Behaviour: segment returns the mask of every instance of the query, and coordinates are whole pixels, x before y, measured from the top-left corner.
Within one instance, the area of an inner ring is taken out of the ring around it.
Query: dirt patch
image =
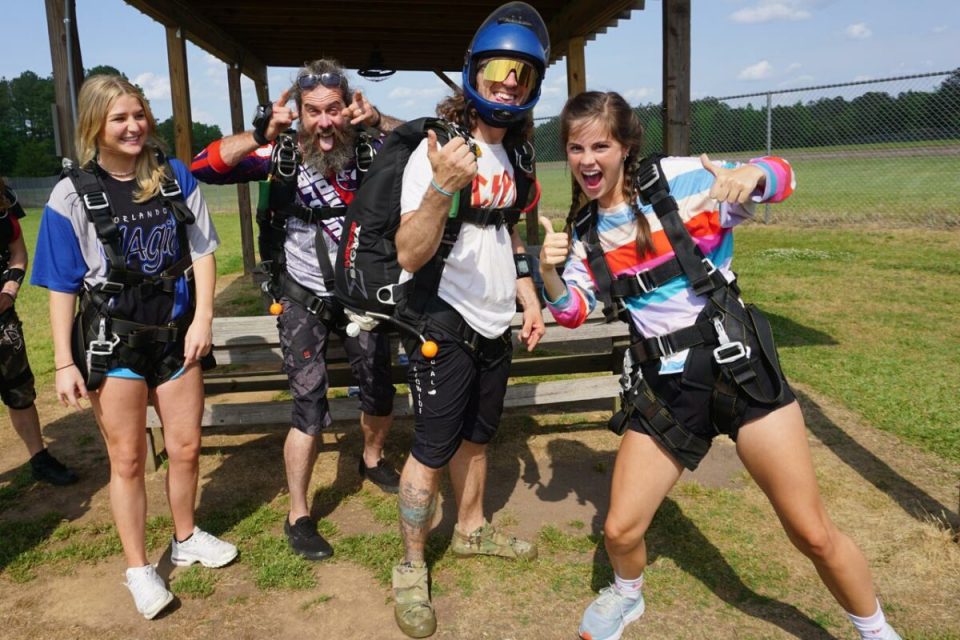
[[[506,567],[494,560],[454,561],[442,554],[434,569],[440,627],[436,638],[564,638],[573,636],[582,611],[607,576],[601,543],[586,542],[601,531],[618,438],[600,426],[608,414],[597,412],[577,416],[510,414],[492,448],[485,511],[513,534],[533,538],[548,524],[570,538],[572,547],[547,550],[536,567]],[[651,529],[647,616],[625,632],[624,638],[850,637],[850,629],[808,562],[791,548],[761,492],[744,473],[731,442],[720,438],[699,470],[685,476],[668,499]],[[275,638],[319,635],[341,638],[404,638],[393,622],[390,590],[374,571],[341,557],[310,567],[317,586],[306,590],[258,589],[249,564],[250,548],[242,544],[240,561],[216,573],[215,592],[205,599],[186,599],[150,624],[136,614],[122,580],[124,565],[119,553],[100,561],[39,566],[34,579],[16,584],[7,572],[0,573],[0,636],[14,638]],[[862,423],[857,416],[800,387],[818,474],[830,512],[868,555],[884,603],[901,630],[923,637],[960,637],[955,595],[960,592],[960,553],[941,523],[956,516],[956,470]],[[199,521],[230,508],[229,528],[265,503],[280,511],[287,508],[281,454],[286,429],[210,430],[204,432]],[[110,522],[105,451],[89,412],[73,414],[45,405],[41,409],[52,449],[81,472],[83,482],[65,490],[30,484],[0,516],[0,521],[29,521],[53,510],[76,526]],[[364,497],[380,495],[362,484],[355,471],[362,441],[351,424],[324,435],[314,475],[314,513],[336,526],[335,544],[351,536],[396,534],[396,525],[371,510]],[[0,432],[0,487],[13,482],[25,457],[18,440],[8,428]],[[399,421],[390,438],[388,456],[399,464],[411,444],[411,422]],[[149,516],[166,515],[162,472],[147,476]],[[448,486],[444,486],[435,535],[441,539],[451,533],[456,514]],[[177,578],[162,548],[149,554],[165,576]],[[757,530],[739,531],[741,523],[721,521],[732,512]],[[283,536],[280,521],[268,526],[270,535]],[[944,514],[939,522],[933,516],[938,506]],[[753,547],[740,539],[749,534]]]

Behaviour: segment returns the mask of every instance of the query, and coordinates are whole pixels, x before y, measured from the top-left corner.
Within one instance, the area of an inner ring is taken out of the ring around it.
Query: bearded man
[[[325,357],[329,332],[340,335],[359,386],[361,405],[360,423],[365,445],[358,472],[388,492],[398,492],[399,474],[383,457],[384,442],[392,421],[394,389],[390,377],[390,351],[387,336],[362,331],[355,337],[346,335],[342,309],[333,297],[333,267],[342,230],[342,218],[358,187],[363,171],[387,132],[401,123],[372,107],[360,91],[351,92],[345,72],[335,60],[321,58],[300,68],[295,83],[272,104],[259,105],[254,129],[213,142],[194,159],[191,169],[197,180],[217,184],[241,183],[271,179],[269,202],[257,211],[261,227],[260,250],[271,275],[268,290],[283,307],[278,319],[280,341],[294,405],[291,426],[284,444],[284,459],[291,504],[284,528],[292,551],[310,560],[329,558],[334,551],[318,532],[316,522],[311,516],[307,496],[317,452],[316,437],[332,422],[327,399],[328,379]],[[298,118],[300,123],[294,138],[286,132]],[[291,98],[296,108],[286,106]]]

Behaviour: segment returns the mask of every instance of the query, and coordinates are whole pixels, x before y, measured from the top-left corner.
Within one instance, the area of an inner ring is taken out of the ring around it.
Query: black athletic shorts
[[[327,397],[329,382],[326,367],[327,340],[330,330],[317,316],[309,312],[298,303],[282,298],[283,311],[278,318],[280,343],[293,401],[292,423],[295,428],[309,435],[317,435],[332,422]],[[351,368],[360,388],[360,410],[372,416],[386,416],[392,413],[395,390],[391,382],[391,357],[388,338],[385,334],[362,331],[355,337],[348,337],[343,329],[334,329],[344,345]]]
[[[26,409],[34,403],[36,396],[34,377],[28,361],[21,323],[14,308],[11,308],[0,317],[0,398],[10,409]]]
[[[702,452],[680,447],[656,432],[646,424],[634,418],[627,423],[630,429],[654,437],[678,462],[692,471],[699,465],[715,436],[725,434],[735,441],[739,428],[731,429],[721,425],[715,425],[711,415],[711,398],[713,391],[713,383],[717,365],[707,357],[713,349],[705,347],[695,347],[688,358],[683,373],[660,375],[658,361],[651,362],[643,366],[643,375],[653,392],[680,425],[681,429],[701,440],[706,445]],[[746,408],[740,425],[753,421],[793,402],[797,399],[781,372],[782,394],[778,402],[771,403],[758,403],[742,392],[739,396],[746,401]],[[769,369],[756,365],[755,370],[767,378],[761,381],[761,387],[773,397],[774,381],[770,379]],[[692,375],[691,364],[699,355],[700,375]]]
[[[415,419],[415,435],[411,455],[427,467],[438,469],[448,464],[464,440],[478,444],[486,444],[492,439],[498,427],[502,411],[512,357],[511,335],[509,329],[501,338],[481,339],[475,351],[468,348],[450,332],[429,324],[424,336],[438,343],[439,349],[435,358],[426,359],[417,347],[409,352],[408,380],[412,396]]]

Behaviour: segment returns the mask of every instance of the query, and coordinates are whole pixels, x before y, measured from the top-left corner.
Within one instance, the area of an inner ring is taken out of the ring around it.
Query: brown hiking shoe
[[[429,594],[429,576],[426,562],[419,561],[399,564],[393,567],[392,582],[395,603],[394,612],[396,621],[400,629],[407,635],[413,638],[426,638],[436,631],[436,618]]]
[[[485,521],[481,526],[468,535],[464,535],[455,527],[451,548],[454,554],[461,557],[480,555],[496,556],[511,559],[533,560],[537,558],[538,552],[536,544],[505,535],[496,530],[489,522]]]

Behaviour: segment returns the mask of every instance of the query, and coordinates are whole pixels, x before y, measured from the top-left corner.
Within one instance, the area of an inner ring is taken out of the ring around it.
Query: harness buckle
[[[314,315],[318,315],[322,312],[325,305],[325,301],[322,297],[318,296],[314,296],[310,301],[305,307],[307,311]]]
[[[276,174],[283,178],[292,178],[296,175],[297,167],[299,163],[296,143],[290,135],[281,135],[277,140],[277,144],[274,151],[274,161]]]
[[[721,365],[731,363],[750,356],[750,347],[744,346],[742,342],[738,341],[722,344],[713,350],[713,356],[716,362]]]
[[[109,204],[106,196],[103,191],[92,192],[83,194],[82,198],[87,209],[90,210],[100,210],[109,208]]]
[[[646,269],[639,272],[634,276],[643,293],[649,293],[658,287],[653,282],[649,280],[649,269]]]
[[[390,284],[379,288],[376,292],[376,297],[379,303],[390,305],[395,305],[396,301],[394,295],[394,288],[398,285]]]
[[[110,281],[108,280],[101,284],[99,288],[99,291],[107,294],[114,295],[121,293],[125,287],[124,283]]]
[[[719,343],[719,346],[713,350],[713,356],[718,365],[728,364],[735,362],[743,358],[749,358],[751,350],[740,341],[731,341],[722,324],[722,316],[717,316],[712,319]]]
[[[120,341],[120,337],[112,333],[112,339],[108,340],[106,336],[106,318],[101,317],[99,325],[97,338],[90,341],[87,351],[88,356],[111,356],[115,347]]]
[[[669,344],[664,335],[658,335],[654,338],[660,353],[660,357],[668,357],[674,354],[674,350]]]
[[[183,194],[177,181],[173,180],[165,181],[160,182],[160,191],[161,195],[168,198],[182,196]]]
[[[717,271],[717,267],[712,262],[709,258],[705,257],[701,261],[706,269],[708,277]]]

